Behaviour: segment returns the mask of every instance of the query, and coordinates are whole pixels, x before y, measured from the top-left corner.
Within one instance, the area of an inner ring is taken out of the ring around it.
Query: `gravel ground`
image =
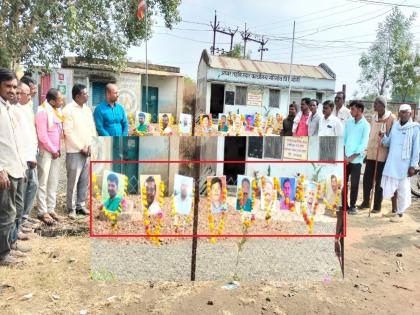
[[[284,281],[307,280],[321,280],[327,277],[340,276],[340,270],[338,262],[333,251],[333,240],[329,238],[313,238],[291,239],[277,238],[275,239],[248,239],[240,255],[237,273],[241,281],[254,280],[269,280]],[[185,240],[167,245],[157,247],[151,244],[138,244],[128,243],[123,240],[110,242],[102,239],[91,239],[91,268],[98,271],[105,270],[115,275],[117,279],[125,281],[147,280],[188,281],[190,277],[191,255],[191,240]],[[232,280],[234,274],[237,254],[237,240],[222,240],[214,245],[205,240],[198,240],[196,279],[200,281],[207,280]]]

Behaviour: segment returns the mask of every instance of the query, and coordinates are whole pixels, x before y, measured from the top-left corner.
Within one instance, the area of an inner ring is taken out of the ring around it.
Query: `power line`
[[[316,31],[308,34],[303,35],[297,38],[302,38],[308,36],[309,36],[322,32],[332,29],[341,27],[345,27],[349,26],[363,23],[382,16],[392,11],[392,9],[388,10],[387,11],[373,17],[370,17],[366,19],[355,22],[337,25],[334,25],[321,30]]]
[[[332,10],[336,8],[341,7],[348,5],[349,4],[343,4],[345,5],[339,4],[341,5],[333,6],[333,7],[322,10],[319,10],[311,12],[307,14],[291,18],[279,21],[276,22],[263,24],[254,26],[255,29],[258,29],[264,26],[274,25],[276,24],[280,25],[285,24],[289,21],[297,20],[300,18],[312,15],[316,15],[324,12]]]
[[[387,2],[374,1],[370,0],[349,0],[347,1],[356,2],[369,4],[378,5],[394,6],[403,7],[420,8],[420,6],[407,4],[403,4]]]

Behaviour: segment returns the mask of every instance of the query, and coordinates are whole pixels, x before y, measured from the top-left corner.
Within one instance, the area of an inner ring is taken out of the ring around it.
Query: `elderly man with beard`
[[[402,104],[399,109],[399,120],[394,123],[389,134],[383,134],[382,144],[390,148],[385,164],[381,181],[381,186],[383,190],[383,197],[392,199],[392,208],[397,213],[391,213],[391,222],[401,222],[405,211],[411,204],[411,193],[409,177],[415,175],[415,169],[419,162],[420,137],[419,124],[412,121],[411,114],[411,106],[407,104]]]

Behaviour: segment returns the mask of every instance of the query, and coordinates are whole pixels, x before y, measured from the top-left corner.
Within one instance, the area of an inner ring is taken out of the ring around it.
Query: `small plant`
[[[117,280],[116,276],[111,272],[102,267],[101,269],[90,271],[89,276],[90,280],[99,281],[113,281],[113,282]]]

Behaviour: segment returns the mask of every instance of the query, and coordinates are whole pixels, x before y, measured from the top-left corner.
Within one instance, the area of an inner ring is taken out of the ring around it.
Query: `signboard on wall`
[[[249,88],[247,98],[247,105],[252,106],[262,106],[263,97],[263,93],[261,89],[253,88]]]
[[[298,160],[308,160],[308,150],[309,138],[307,137],[284,137],[283,158],[287,159]]]

